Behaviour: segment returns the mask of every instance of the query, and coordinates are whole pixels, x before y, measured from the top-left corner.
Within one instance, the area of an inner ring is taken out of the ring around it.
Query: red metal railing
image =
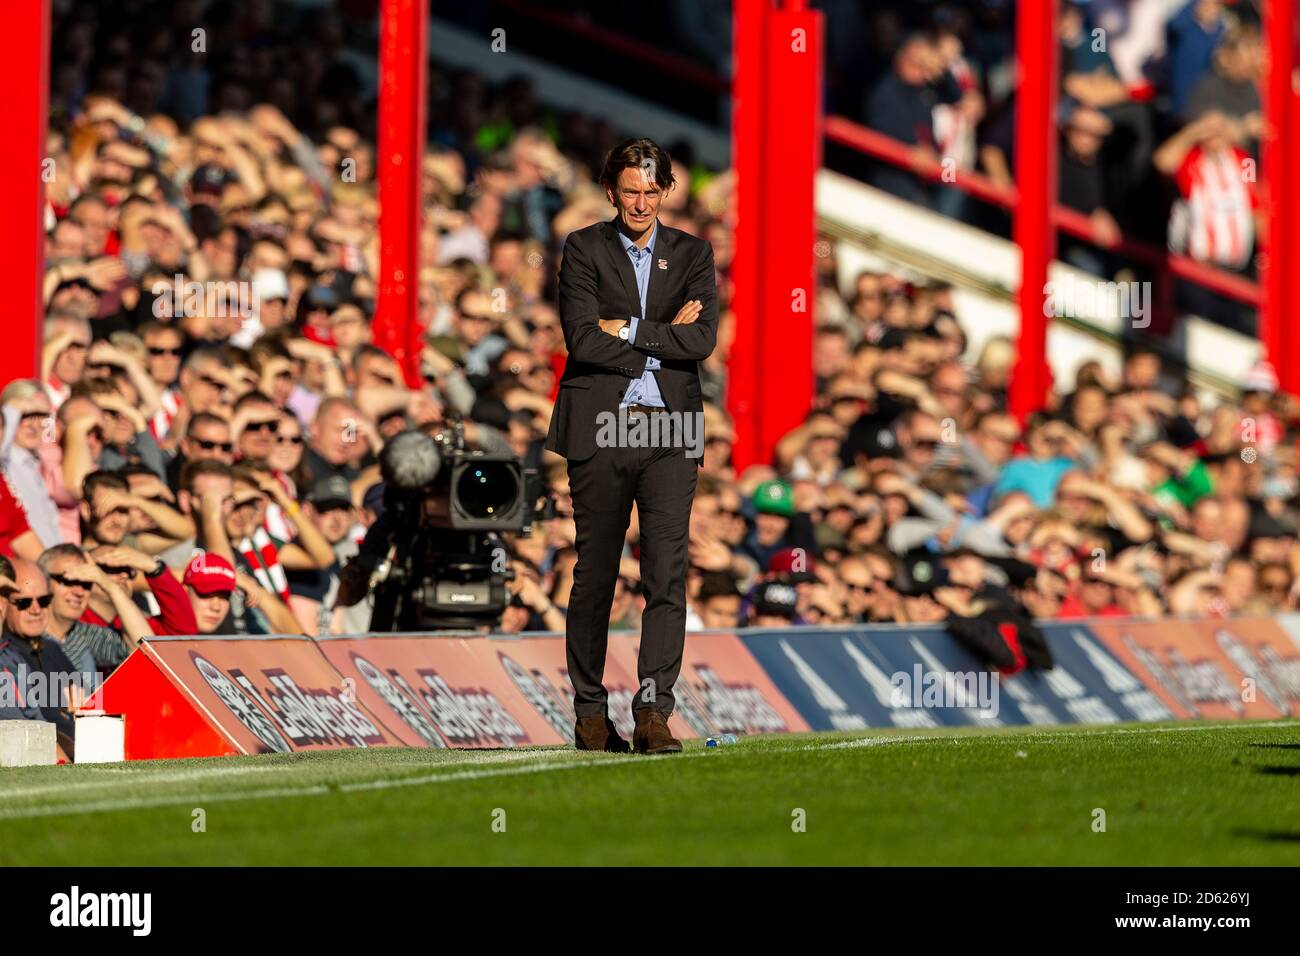
[[[1125,238],[1112,245],[1104,246],[1096,243],[1088,215],[1056,203],[1052,213],[1054,223],[1062,232],[1097,245],[1155,270],[1165,278],[1175,276],[1195,283],[1221,295],[1257,308],[1261,302],[1261,291],[1258,283],[1191,258],[1141,241]],[[983,201],[1012,211],[1020,201],[1017,189],[999,186],[986,176],[965,170],[956,170],[951,181],[943,180],[943,167],[937,164],[918,169],[912,162],[910,148],[899,141],[840,116],[826,116],[823,130],[828,139],[857,150],[881,161],[911,170],[926,181],[945,183]]]

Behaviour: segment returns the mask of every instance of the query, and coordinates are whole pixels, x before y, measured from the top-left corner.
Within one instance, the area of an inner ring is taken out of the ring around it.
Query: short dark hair
[[[616,145],[606,157],[599,180],[601,185],[612,191],[616,189],[619,176],[625,168],[647,168],[652,174],[653,181],[664,191],[676,182],[672,170],[671,159],[665,150],[649,138],[631,138]]]
[[[708,572],[702,576],[697,597],[698,602],[702,604],[716,597],[742,597],[741,593],[733,576],[726,572]]]
[[[255,390],[247,393],[240,397],[235,403],[233,407],[233,412],[238,412],[250,405],[254,404],[275,406],[274,400],[264,393]]]
[[[95,492],[100,489],[111,489],[125,492],[129,491],[129,484],[123,476],[115,471],[103,470],[98,470],[87,474],[83,482],[82,501],[93,502]]]
[[[206,412],[196,412],[190,419],[186,427],[185,437],[193,436],[196,426],[215,424],[221,426],[228,426],[229,423],[224,419],[214,414]]]
[[[217,475],[231,478],[231,467],[223,462],[213,459],[198,459],[189,461],[182,467],[179,479],[179,488],[193,494],[195,480],[202,475]]]

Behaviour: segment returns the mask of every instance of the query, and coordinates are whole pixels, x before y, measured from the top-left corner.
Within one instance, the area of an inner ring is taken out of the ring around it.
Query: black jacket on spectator
[[[994,604],[975,617],[950,615],[944,624],[957,641],[986,663],[1009,676],[1027,667],[1038,669],[1049,669],[1053,667],[1053,659],[1042,632],[1022,610],[1010,604]]]

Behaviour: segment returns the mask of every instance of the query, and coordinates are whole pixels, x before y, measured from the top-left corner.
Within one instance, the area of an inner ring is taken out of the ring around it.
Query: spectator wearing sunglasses
[[[187,416],[194,416],[201,412],[213,413],[226,409],[233,400],[232,382],[219,353],[209,346],[192,351],[181,368],[179,382],[182,401],[182,413]]]
[[[282,412],[268,396],[260,392],[252,391],[241,397],[235,404],[230,429],[238,459],[265,460],[274,449]]]
[[[304,464],[305,438],[302,426],[292,413],[282,411],[279,423],[279,428],[275,435],[275,447],[267,457],[267,462],[277,475],[286,477],[289,481],[291,494],[297,495],[297,489],[308,485]]]
[[[143,638],[153,633],[144,614],[131,598],[130,593],[111,578],[76,545],[62,544],[45,550],[36,563],[47,576],[53,600],[50,606],[46,634],[60,642],[66,654],[82,672],[96,673],[96,685],[126,659]],[[122,624],[122,629],[91,623],[82,619],[91,604],[92,591],[107,598]]]
[[[231,437],[230,426],[227,421],[211,413],[201,412],[190,418],[177,445],[177,453],[168,465],[167,472],[168,484],[175,489],[179,487],[181,473],[188,462],[203,460],[214,460],[230,466],[233,462],[234,444]]]
[[[87,475],[83,483],[81,543],[89,550],[102,544],[112,545],[133,544],[135,539],[129,540],[131,515],[129,502],[129,485],[125,478],[113,471],[97,470]]]
[[[72,313],[52,311],[45,324],[42,358],[42,381],[54,408],[58,408],[69,396],[71,386],[80,381],[85,371],[86,360],[91,341],[91,332],[88,320]]]
[[[100,410],[94,445],[88,431],[78,429],[69,431],[65,436],[65,454],[71,454],[75,460],[92,459],[98,468],[115,469],[130,461],[141,461],[162,478],[165,471],[166,458],[149,430],[148,420],[136,405],[140,395],[129,384],[110,377],[86,379],[71,388],[69,403],[78,399],[88,399]]]
[[[68,686],[77,683],[79,672],[60,645],[48,636],[49,608],[53,600],[44,572],[33,562],[18,558],[12,563],[14,575],[0,581],[0,589],[8,589],[3,632],[0,636],[0,645],[6,644],[16,651],[28,673],[45,675],[48,686],[62,690],[63,699],[42,701],[39,705],[42,719],[55,724],[60,743],[69,754],[73,736],[73,722],[71,714],[83,701],[80,686]]]
[[[54,421],[52,404],[39,383],[31,380],[17,380],[9,384],[0,395],[0,403],[3,407],[3,438],[0,442],[0,470],[23,507],[29,525],[45,547],[62,542],[58,511],[43,473],[40,452],[44,444],[54,442]]]
[[[182,400],[178,382],[183,352],[185,348],[185,334],[180,328],[154,321],[141,324],[137,331],[145,346],[144,368],[159,390],[159,408],[152,417],[150,424],[152,434],[160,444],[166,441],[182,404]]]
[[[133,547],[101,545],[89,551],[91,558],[107,577],[130,596],[140,589],[145,592],[140,598],[151,606],[145,620],[154,634],[194,634],[196,625],[187,596],[164,562]],[[128,629],[114,603],[109,600],[106,591],[91,591],[89,604],[81,619],[124,632]]]
[[[18,639],[0,630],[0,720],[44,720],[41,710],[30,702],[23,679],[27,670],[26,659],[17,646]],[[7,558],[0,556],[0,624],[8,613],[8,598],[16,589],[13,566]],[[6,698],[14,703],[5,703]]]

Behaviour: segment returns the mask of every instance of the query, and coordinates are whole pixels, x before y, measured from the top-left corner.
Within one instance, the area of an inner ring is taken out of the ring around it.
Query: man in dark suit
[[[545,447],[567,458],[578,554],[566,625],[568,667],[575,694],[577,748],[626,752],[628,747],[609,719],[603,678],[611,606],[632,505],[638,506],[641,573],[646,597],[638,662],[639,689],[633,699],[634,747],[640,753],[668,753],[682,750],[666,724],[674,705],[673,687],[680,671],[685,634],[688,527],[700,456],[690,445],[703,442],[703,410],[698,364],[710,355],[716,343],[717,297],[712,247],[705,241],[657,222],[659,204],[675,183],[668,154],[649,139],[632,139],[612,149],[600,176],[616,218],[571,233],[565,244],[559,282],[560,319],[569,354]],[[640,435],[675,418],[674,440],[647,445]]]

